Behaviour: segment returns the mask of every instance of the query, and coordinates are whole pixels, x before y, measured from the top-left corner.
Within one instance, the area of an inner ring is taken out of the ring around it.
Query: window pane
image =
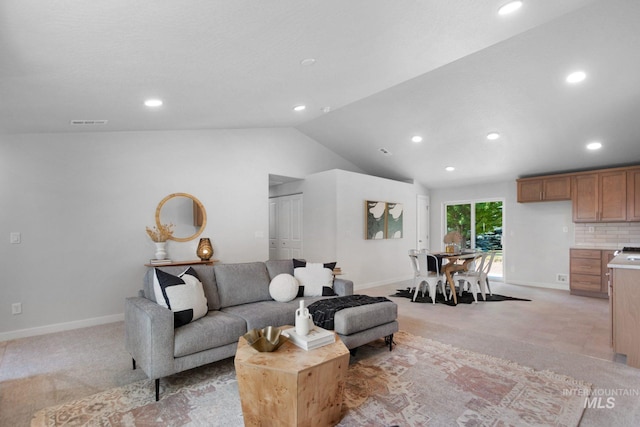
[[[483,202],[475,204],[475,248],[485,251],[502,251],[502,202]]]
[[[462,204],[458,205],[446,205],[447,219],[446,223],[447,225],[447,233],[453,231],[457,231],[463,236],[462,249],[471,247],[471,204]]]

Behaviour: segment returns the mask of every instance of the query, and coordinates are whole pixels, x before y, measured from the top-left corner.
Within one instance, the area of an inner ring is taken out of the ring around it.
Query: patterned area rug
[[[389,296],[394,297],[401,297],[410,299],[416,303],[425,303],[430,304],[433,302],[428,294],[423,295],[420,291],[414,301],[413,300],[414,292],[411,287],[405,289],[398,289],[395,294]],[[513,301],[531,301],[531,300],[495,294],[486,294],[484,300],[479,292],[476,297],[478,302]],[[475,302],[474,298],[472,293],[463,290],[462,295],[457,295],[457,304],[471,304]],[[452,306],[456,305],[452,299],[445,300],[443,295],[440,293],[436,293],[436,303]]]
[[[546,371],[538,371],[501,359],[461,349],[399,331],[394,337],[396,345],[391,353],[381,340],[359,348],[349,367],[343,407],[343,418],[339,426],[393,426],[455,425],[464,426],[577,426],[584,410],[584,396],[588,395],[591,385],[566,376]],[[154,402],[153,381],[146,380],[110,390],[70,403],[44,409],[34,415],[31,426],[243,426],[242,415],[232,358],[175,375],[161,380],[162,394],[159,402]]]

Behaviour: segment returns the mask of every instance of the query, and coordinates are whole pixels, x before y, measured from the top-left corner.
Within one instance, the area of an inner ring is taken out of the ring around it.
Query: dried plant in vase
[[[459,248],[462,242],[462,236],[460,232],[456,231],[451,231],[445,235],[443,240],[446,245],[445,249],[447,253],[456,253],[456,247]]]
[[[146,231],[149,236],[153,242],[165,242],[172,236],[173,232],[174,224],[161,224],[158,226],[154,226],[153,229],[146,227]]]
[[[462,241],[462,236],[460,232],[456,231],[451,231],[444,236],[444,243],[449,244],[455,243],[459,245]]]

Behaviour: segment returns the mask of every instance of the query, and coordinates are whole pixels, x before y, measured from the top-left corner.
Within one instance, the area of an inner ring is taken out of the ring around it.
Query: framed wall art
[[[398,239],[403,237],[403,204],[399,203],[386,203],[386,219],[385,238],[392,239]]]
[[[385,202],[377,201],[365,201],[365,239],[370,240],[385,239],[386,222],[385,220],[387,211]]]

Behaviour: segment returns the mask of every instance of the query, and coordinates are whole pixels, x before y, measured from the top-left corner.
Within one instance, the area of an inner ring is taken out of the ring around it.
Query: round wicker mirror
[[[158,227],[162,224],[174,224],[173,235],[168,239],[180,242],[184,242],[192,240],[199,236],[206,226],[206,212],[201,202],[195,197],[186,193],[173,193],[164,198],[157,206],[155,217],[156,223]]]

